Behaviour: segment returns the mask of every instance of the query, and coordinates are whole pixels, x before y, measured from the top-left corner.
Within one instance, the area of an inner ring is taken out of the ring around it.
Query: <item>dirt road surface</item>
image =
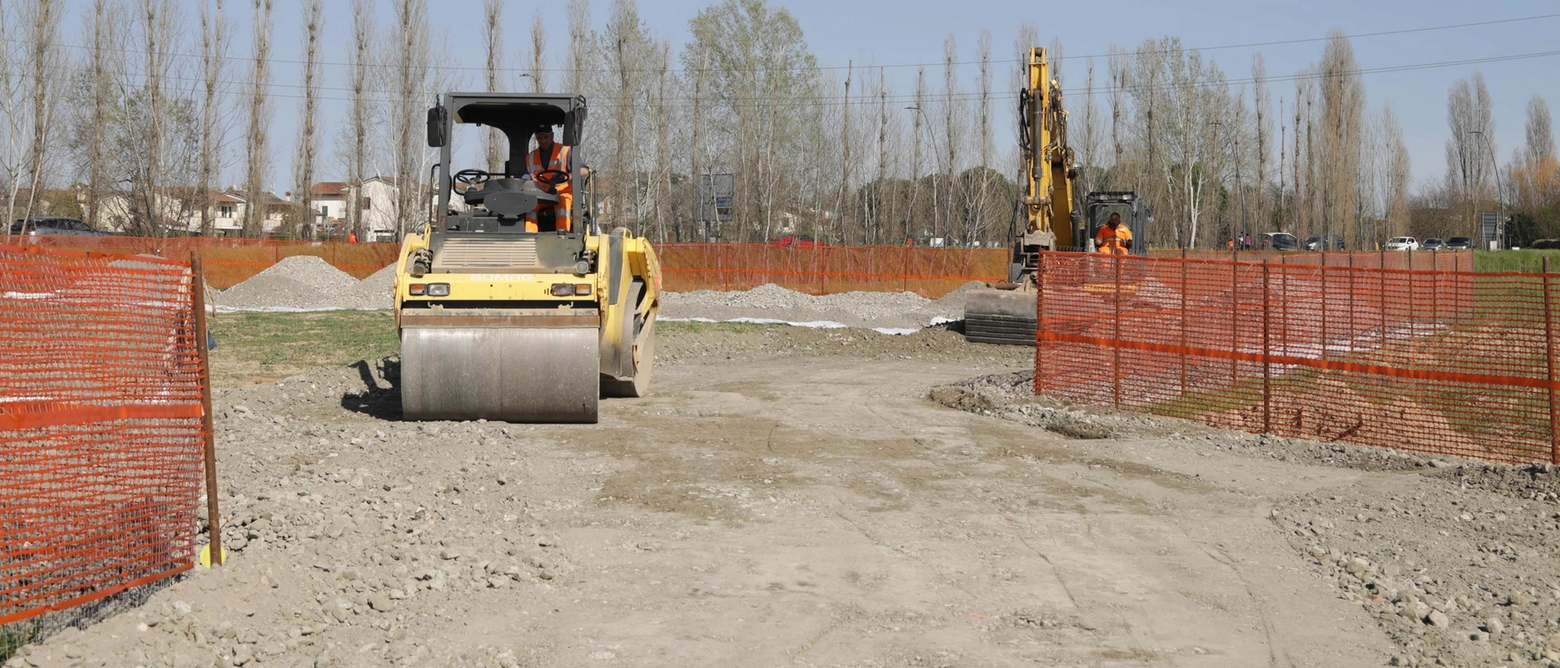
[[[1028,350],[968,344],[945,330],[895,338],[860,331],[759,329],[666,335],[653,398],[604,401],[599,426],[396,422],[393,365],[321,370],[279,383],[222,389],[216,399],[226,535],[233,551],[227,568],[197,571],[158,590],[145,605],[30,647],[15,665],[328,666],[439,665],[528,666],[1379,666],[1461,656],[1437,645],[1410,652],[1414,634],[1401,635],[1331,576],[1295,508],[1387,488],[1446,483],[1386,469],[1374,472],[1223,447],[1193,425],[1114,414],[1037,427],[987,405],[958,410],[927,399],[933,387],[1029,367]]]

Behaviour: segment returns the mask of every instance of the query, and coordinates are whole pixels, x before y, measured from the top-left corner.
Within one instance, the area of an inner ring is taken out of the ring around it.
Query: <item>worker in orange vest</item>
[[[570,147],[555,143],[552,127],[543,125],[534,132],[538,148],[526,155],[526,172],[544,191],[558,195],[559,201],[556,205],[549,203],[540,203],[537,210],[526,215],[526,228],[528,232],[547,231],[571,231],[572,185],[569,181],[573,173],[572,154]]]
[[[1132,234],[1128,227],[1123,224],[1118,213],[1112,213],[1106,224],[1099,229],[1096,236],[1096,250],[1102,253],[1128,255],[1132,245]]]

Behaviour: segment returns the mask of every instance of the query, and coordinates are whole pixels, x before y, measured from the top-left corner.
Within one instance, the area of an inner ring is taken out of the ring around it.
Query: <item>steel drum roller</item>
[[[596,422],[600,389],[598,328],[577,327],[523,328],[411,327],[402,331],[401,389],[403,418],[415,420],[468,420],[483,419],[514,422]]]

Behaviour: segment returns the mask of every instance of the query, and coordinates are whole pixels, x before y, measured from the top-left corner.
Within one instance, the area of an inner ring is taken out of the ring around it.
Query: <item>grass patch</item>
[[[253,312],[221,314],[212,319],[210,328],[219,346],[211,354],[213,383],[220,387],[272,382],[320,367],[344,367],[360,360],[375,360],[400,351],[392,313],[388,311],[327,311],[304,313],[263,313]],[[752,323],[663,321],[656,324],[662,335],[693,335],[709,333],[755,334],[785,326]]]
[[[1560,271],[1560,250],[1533,250],[1529,249],[1500,251],[1474,250],[1474,267],[1477,272],[1520,272],[1537,273],[1542,271],[1543,258],[1549,257],[1553,271]]]
[[[36,618],[30,623],[18,622],[8,627],[0,627],[0,664],[6,663],[24,646],[40,639],[42,635],[42,621]]]
[[[392,314],[388,311],[330,311],[307,313],[244,313],[220,314],[211,321],[210,328],[219,346],[211,352],[213,385],[232,386],[274,381],[320,367],[342,367],[357,361],[377,359],[398,352],[399,344]]]

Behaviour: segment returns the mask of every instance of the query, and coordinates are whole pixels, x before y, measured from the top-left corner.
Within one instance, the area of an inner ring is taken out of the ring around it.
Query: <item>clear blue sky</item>
[[[939,83],[943,42],[950,32],[956,36],[964,60],[973,60],[980,30],[992,31],[994,58],[1009,59],[1020,23],[1038,25],[1042,46],[1059,36],[1063,44],[1068,89],[1083,85],[1084,55],[1105,53],[1112,43],[1131,49],[1148,37],[1177,36],[1194,48],[1324,37],[1334,27],[1350,35],[1526,17],[1560,13],[1560,4],[1550,0],[1505,0],[1473,4],[1443,0],[1404,2],[1321,0],[1301,3],[1216,0],[1182,3],[1124,0],[1108,3],[1048,3],[1005,1],[955,3],[920,0],[868,3],[811,0],[779,2],[796,16],[819,63],[831,66],[929,63],[928,80]],[[1389,102],[1401,120],[1411,154],[1416,185],[1440,178],[1444,171],[1447,91],[1454,80],[1482,70],[1494,101],[1497,148],[1502,164],[1523,141],[1524,106],[1534,93],[1543,96],[1560,114],[1560,56],[1365,75],[1368,102],[1373,113]],[[1361,68],[1393,67],[1560,50],[1559,18],[1354,39]],[[436,38],[443,37],[458,65],[482,66],[481,0],[430,0],[429,5]],[[1270,79],[1293,74],[1320,59],[1322,42],[1208,50],[1232,80],[1249,77],[1252,54],[1264,53]],[[559,68],[566,41],[564,3],[509,2],[506,6],[506,54],[510,67],[520,67],[533,12],[540,6],[549,23],[550,66]],[[688,40],[687,21],[709,1],[662,0],[640,3],[640,12],[655,37],[669,40],[676,49]],[[277,99],[272,132],[278,190],[288,190],[288,168],[297,126],[297,99]],[[276,58],[301,61],[300,9],[297,0],[276,1]],[[345,62],[350,18],[346,0],[326,0],[326,61]],[[234,23],[233,56],[248,55],[250,2],[229,0],[227,10]],[[333,146],[345,103],[328,101],[324,109],[328,146]],[[915,67],[889,68],[890,85],[906,93],[913,88]],[[300,65],[278,62],[274,75],[278,85],[301,82]],[[344,68],[327,66],[325,86],[344,86]],[[612,7],[609,0],[596,0],[591,6],[598,28]],[[1273,99],[1293,97],[1292,82],[1272,83]],[[340,178],[340,170],[330,149],[322,178]],[[67,22],[66,35],[74,35],[82,0],[72,0],[77,12]],[[381,5],[381,29],[390,26],[389,2]],[[187,35],[199,34],[194,11],[189,11]],[[1007,63],[1002,64],[996,81],[1007,87]],[[467,88],[475,88],[480,74],[471,72]],[[967,67],[964,81],[975,78],[974,67]],[[227,78],[242,79],[244,75],[234,70]]]

